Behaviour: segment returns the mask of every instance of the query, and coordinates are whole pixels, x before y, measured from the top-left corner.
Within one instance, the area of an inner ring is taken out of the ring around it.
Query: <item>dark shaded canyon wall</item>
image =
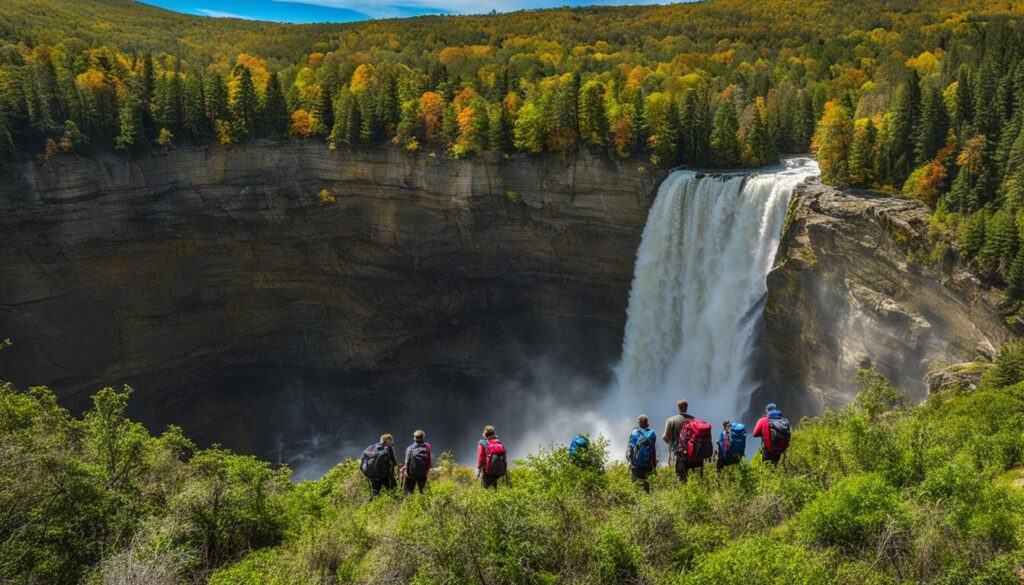
[[[926,240],[929,212],[909,200],[840,191],[809,180],[796,190],[774,268],[768,277],[768,297],[765,308],[764,348],[781,376],[782,392],[795,392],[806,399],[804,408],[808,413],[847,403],[858,391],[856,374],[862,366],[873,366],[918,399],[926,394],[925,374],[935,368],[991,355],[1011,334],[999,316],[1000,291],[984,287],[970,270],[953,260],[940,267],[916,259],[923,253],[914,246]]]
[[[266,455],[317,437],[345,437],[365,443],[384,428],[397,431],[427,424],[445,427],[482,424],[494,408],[516,409],[520,396],[508,395],[508,387],[529,384],[529,363],[540,363],[601,384],[619,352],[634,258],[647,211],[663,174],[636,163],[615,163],[584,155],[567,163],[551,157],[455,161],[428,154],[409,155],[396,149],[371,152],[331,152],[319,143],[264,143],[229,149],[182,149],[127,161],[116,156],[68,157],[12,165],[0,179],[0,337],[11,337],[15,345],[0,353],[0,375],[20,385],[49,384],[66,405],[81,409],[90,394],[103,385],[135,386],[131,413],[155,429],[175,422],[200,439]],[[325,188],[337,195],[335,203],[321,203],[318,193]]]

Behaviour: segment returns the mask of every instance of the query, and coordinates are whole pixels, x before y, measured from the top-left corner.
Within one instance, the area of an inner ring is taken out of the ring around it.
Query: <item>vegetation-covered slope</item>
[[[625,465],[594,455],[581,465],[571,462],[563,448],[546,449],[522,461],[497,493],[483,490],[445,454],[440,457],[439,474],[425,495],[409,498],[385,496],[366,504],[368,488],[354,461],[343,462],[319,481],[290,483],[287,470],[219,449],[198,450],[173,427],[157,438],[122,416],[129,393],[105,389],[95,396],[95,407],[78,420],[56,405],[47,389],[20,390],[0,385],[0,580],[22,583],[148,583],[209,582],[218,584],[373,583],[779,583],[1018,583],[1024,562],[1024,494],[1021,490],[1024,443],[1024,345],[1008,345],[974,394],[949,389],[916,406],[904,406],[899,393],[871,371],[862,374],[863,392],[849,408],[802,421],[782,469],[745,463],[718,474],[712,469],[683,487],[664,469],[656,476],[651,496],[632,485]]]

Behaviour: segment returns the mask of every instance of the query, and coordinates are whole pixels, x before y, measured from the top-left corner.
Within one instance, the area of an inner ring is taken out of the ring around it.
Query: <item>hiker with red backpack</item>
[[[653,430],[649,429],[649,423],[647,415],[640,415],[637,419],[637,425],[631,433],[628,442],[626,457],[629,464],[633,481],[641,484],[645,492],[650,492],[649,476],[657,468],[656,436]]]
[[[791,434],[790,422],[777,407],[775,403],[769,403],[765,410],[765,416],[759,419],[754,429],[753,436],[762,439],[761,454],[763,461],[776,467],[789,445]]]
[[[381,493],[382,489],[392,490],[398,486],[395,477],[395,471],[398,465],[393,446],[394,441],[391,434],[385,433],[380,437],[380,441],[367,447],[363,453],[359,470],[369,479],[371,490],[371,500]]]
[[[431,448],[429,443],[425,442],[425,433],[421,430],[416,430],[413,436],[413,443],[407,447],[405,455],[404,474],[404,495],[413,495],[417,488],[422,495],[432,466]]]
[[[506,476],[508,471],[507,452],[504,446],[495,434],[494,426],[486,425],[483,432],[483,440],[479,441],[478,446],[477,468],[476,475],[481,478],[481,484],[484,488],[497,489],[499,479]]]
[[[704,463],[713,456],[714,451],[711,425],[702,419],[690,416],[684,420],[683,424],[679,427],[679,435],[675,445],[675,471],[677,476],[682,483],[687,483],[690,470],[700,469],[702,476]],[[681,401],[680,408],[682,414],[686,414],[685,410],[688,406],[685,401]]]

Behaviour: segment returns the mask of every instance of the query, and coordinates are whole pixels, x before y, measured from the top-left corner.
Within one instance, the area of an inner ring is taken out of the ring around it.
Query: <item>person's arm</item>
[[[635,445],[635,434],[631,434],[627,442],[627,446],[626,457],[628,463],[633,464],[633,453]]]
[[[478,449],[477,468],[478,471],[483,469],[485,460],[485,451],[483,443],[479,441],[478,445]]]
[[[427,475],[429,472],[432,468],[432,462],[431,449],[429,443],[426,443],[426,455],[427,453],[426,469]]]
[[[755,426],[752,436],[759,439],[762,435],[763,424],[765,420],[764,418],[759,419]]]
[[[651,458],[652,468],[656,468],[658,464],[657,454],[657,450],[656,437],[651,442]],[[653,431],[651,434],[654,435]]]
[[[663,441],[667,444],[671,444],[672,440],[672,417],[666,420],[664,432],[662,437]]]

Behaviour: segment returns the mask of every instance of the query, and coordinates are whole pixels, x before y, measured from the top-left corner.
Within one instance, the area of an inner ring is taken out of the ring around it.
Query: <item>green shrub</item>
[[[767,536],[758,536],[735,541],[715,552],[699,558],[694,569],[683,573],[678,581],[678,585],[702,585],[714,583],[755,583],[765,585],[820,585],[830,582],[828,567],[821,558],[805,548],[785,543]]]
[[[821,544],[827,546],[837,546],[852,550],[871,544],[887,522],[901,520],[901,504],[898,492],[876,474],[862,474],[845,478],[820,495],[806,506],[795,518],[798,534],[804,542]]]

